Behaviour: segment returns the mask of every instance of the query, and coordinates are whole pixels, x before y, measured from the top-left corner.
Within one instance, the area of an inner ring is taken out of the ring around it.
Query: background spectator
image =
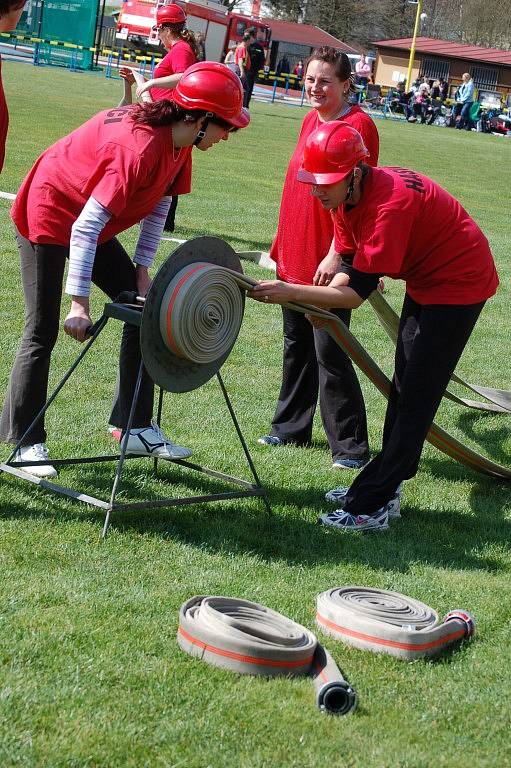
[[[250,28],[248,31],[250,35],[250,40],[248,48],[250,62],[246,69],[246,88],[244,92],[244,107],[248,108],[251,98],[253,90],[259,71],[264,68],[266,55],[263,47],[256,37],[256,32],[254,28]]]
[[[462,83],[457,93],[457,97],[456,101],[462,106],[459,113],[460,117],[456,125],[457,130],[464,128],[467,130],[471,130],[472,124],[470,117],[470,111],[474,101],[474,83],[469,73],[464,73],[462,76]]]

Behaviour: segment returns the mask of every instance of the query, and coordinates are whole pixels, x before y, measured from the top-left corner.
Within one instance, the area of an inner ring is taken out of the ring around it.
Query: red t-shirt
[[[0,171],[2,170],[5,156],[5,147],[9,122],[7,105],[3,88],[1,66],[2,68],[1,56],[0,59]]]
[[[154,70],[153,79],[172,75],[177,73],[181,73],[196,62],[196,57],[191,46],[185,40],[178,40]],[[173,89],[163,88],[150,88],[150,94],[154,101],[172,98]]]
[[[346,231],[356,244],[353,266],[358,270],[404,280],[408,294],[419,304],[453,304],[462,305],[482,302],[495,294],[498,283],[498,278],[488,241],[477,225],[454,197],[429,178],[408,169],[384,167],[371,169],[364,182],[363,195],[359,203],[353,207],[339,206],[335,218],[335,245],[340,253],[346,252],[345,239]]]
[[[250,55],[248,49],[243,44],[239,44],[236,48],[235,53],[235,62],[238,66],[242,65],[245,69],[250,70],[251,64]]]
[[[302,284],[311,284],[318,265],[327,254],[331,244],[334,230],[331,212],[324,209],[318,199],[312,196],[310,186],[297,181],[297,174],[302,162],[304,148],[308,136],[321,125],[317,111],[313,109],[304,117],[298,142],[289,163],[282,194],[277,233],[271,247],[270,256],[276,262],[278,276],[286,282]],[[360,132],[370,153],[367,163],[377,166],[379,150],[379,139],[376,127],[372,119],[357,105],[353,105],[349,114],[341,119]]]
[[[189,193],[191,186],[191,147],[183,148],[174,156],[171,126],[155,127],[134,124],[130,116],[132,107],[124,107],[101,112],[45,151],[35,164],[22,184],[11,211],[12,218],[22,236],[35,243],[66,245],[70,242],[71,228],[91,195],[113,215],[101,233],[98,242],[103,243],[137,223],[151,212],[164,195],[177,195]]]

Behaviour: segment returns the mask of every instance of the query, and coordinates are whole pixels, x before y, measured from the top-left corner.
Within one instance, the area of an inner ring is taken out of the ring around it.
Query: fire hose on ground
[[[314,634],[300,624],[260,604],[242,599],[218,596],[194,596],[180,607],[177,643],[183,651],[208,663],[238,673],[271,678],[279,676],[312,676],[317,706],[324,712],[337,715],[345,715],[353,712],[357,704],[357,693],[346,680],[330,654],[317,640]],[[355,586],[329,589],[317,596],[317,624],[324,632],[345,643],[367,650],[387,653],[405,660],[434,656],[474,635],[474,620],[466,611],[451,611],[441,623],[437,613],[426,605],[398,593]]]

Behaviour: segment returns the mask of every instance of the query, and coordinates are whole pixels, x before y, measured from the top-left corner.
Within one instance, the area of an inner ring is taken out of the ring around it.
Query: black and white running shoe
[[[127,454],[145,456],[170,460],[189,458],[192,454],[191,450],[173,443],[163,432],[159,426],[153,421],[150,426],[146,428],[131,430],[128,440],[127,449]]]

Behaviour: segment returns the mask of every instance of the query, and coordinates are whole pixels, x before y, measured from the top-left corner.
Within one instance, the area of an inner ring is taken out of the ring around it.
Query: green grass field
[[[350,480],[352,473],[334,473],[319,419],[313,448],[269,451],[254,442],[269,427],[280,383],[281,326],[278,308],[248,302],[240,338],[222,372],[262,481],[268,488],[274,513],[271,522],[256,500],[118,515],[105,542],[100,541],[103,513],[0,476],[0,766],[63,767],[305,768],[310,766],[414,768],[511,765],[509,712],[511,697],[510,486],[473,474],[427,445],[417,476],[405,485],[402,516],[385,535],[344,535],[315,525],[325,490]],[[310,680],[243,678],[182,655],[175,641],[179,606],[193,594],[221,594],[257,600],[314,629],[315,596],[331,586],[358,584],[396,590],[426,602],[442,614],[464,606],[477,617],[478,634],[474,642],[434,662],[406,662],[350,648],[318,634],[359,693],[360,709],[350,718],[323,717],[315,707]],[[404,165],[429,174],[459,198],[488,234],[498,265],[502,285],[483,313],[457,370],[472,382],[511,390],[509,358],[509,234],[511,141],[488,136],[379,120],[382,164]],[[194,192],[179,202],[177,238],[209,234],[223,237],[239,250],[268,249],[276,225],[282,181],[304,110],[254,103],[252,128],[205,154],[195,153]],[[118,103],[120,84],[96,76],[4,63],[4,77],[11,115],[7,160],[0,189],[14,193],[39,152],[98,110]],[[110,450],[106,427],[115,374],[120,325],[112,321],[48,418],[49,446],[55,458]],[[197,462],[245,477],[249,475],[216,383],[212,382],[189,395],[166,395],[164,426],[174,439],[193,448]],[[9,201],[1,200],[0,391],[4,391],[23,324],[23,305],[16,248],[9,217]],[[510,417],[479,414],[445,402],[436,418],[439,424],[499,462],[511,463]],[[356,311],[351,329],[390,375],[394,353],[369,306]],[[122,496],[139,500],[165,491],[144,460],[128,462]],[[113,464],[62,471],[61,483],[106,494]],[[218,483],[165,465],[160,474],[173,484],[173,494],[222,489]],[[373,452],[379,448],[385,400],[363,379]],[[56,382],[78,353],[77,344],[62,334],[54,354],[52,382]],[[399,309],[403,286],[389,281],[386,296]],[[137,232],[129,231],[121,238],[132,251]],[[105,298],[94,293],[94,312],[98,315]],[[158,255],[161,262],[174,246],[165,242]],[[247,272],[260,277],[264,272],[249,264]]]

